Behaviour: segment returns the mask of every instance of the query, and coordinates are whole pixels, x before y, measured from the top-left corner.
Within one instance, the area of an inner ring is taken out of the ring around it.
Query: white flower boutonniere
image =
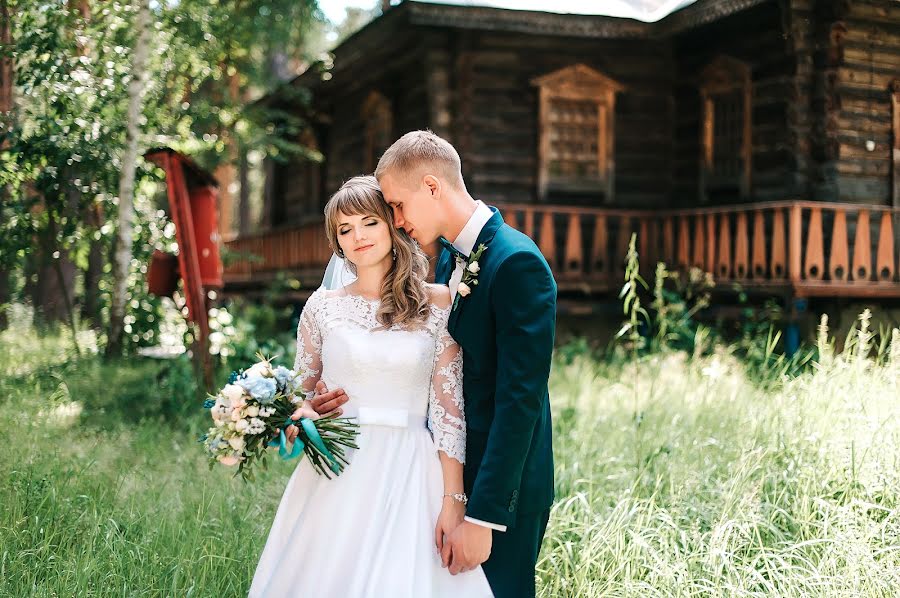
[[[462,278],[457,288],[457,293],[453,303],[452,310],[456,310],[461,297],[467,297],[472,291],[474,286],[477,286],[478,282],[477,278],[480,271],[480,266],[478,261],[483,253],[487,248],[486,244],[481,244],[472,253],[464,265]]]

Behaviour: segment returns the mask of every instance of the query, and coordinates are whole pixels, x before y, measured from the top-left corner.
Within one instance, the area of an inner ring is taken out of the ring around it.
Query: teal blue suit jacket
[[[497,208],[491,208],[494,213],[479,235],[475,248],[482,244],[488,246],[479,260],[478,283],[467,297],[460,296],[449,320],[449,331],[463,350],[464,393],[467,435],[464,483],[469,499],[466,516],[514,528],[518,514],[532,514],[547,511],[554,498],[553,464],[548,383],[555,332],[557,288],[547,261],[529,237],[505,224]],[[445,249],[439,257],[436,269],[436,282],[447,285],[455,265],[452,256]]]

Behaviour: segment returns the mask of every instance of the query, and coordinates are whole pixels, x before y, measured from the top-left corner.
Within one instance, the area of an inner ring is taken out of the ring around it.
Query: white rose
[[[241,419],[236,422],[235,426],[235,430],[240,433],[244,433],[250,426],[249,422],[245,419]]]
[[[463,298],[469,295],[472,289],[465,283],[460,282],[458,286],[457,291]]]
[[[467,268],[471,273],[476,274],[480,271],[480,267],[477,261],[473,262],[467,266]]]
[[[239,400],[243,396],[244,390],[242,387],[232,384],[227,384],[222,390],[221,394],[225,397],[230,401],[235,402]]]
[[[260,411],[259,407],[255,405],[252,405],[245,408],[245,412],[246,416],[253,418],[257,417],[259,415]]]
[[[257,363],[252,366],[247,371],[248,375],[257,375],[263,377],[270,377],[274,375],[274,374],[268,362],[263,361]]]
[[[243,451],[245,444],[243,437],[236,437],[228,440],[230,446],[236,451]]]
[[[236,408],[231,411],[230,417],[231,421],[235,422],[239,421],[242,417],[241,410],[242,412],[241,408]]]

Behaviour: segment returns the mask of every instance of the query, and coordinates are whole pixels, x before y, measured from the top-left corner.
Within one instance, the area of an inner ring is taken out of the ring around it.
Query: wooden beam
[[[813,208],[810,212],[810,218],[808,227],[806,248],[803,272],[806,279],[813,280],[821,280],[824,275],[824,255],[822,221],[822,210],[819,208]]]
[[[892,139],[891,162],[892,167],[891,172],[891,185],[892,205],[896,208],[900,208],[900,78],[894,79],[891,85],[891,107]]]
[[[838,208],[835,212],[831,240],[831,248],[829,258],[829,273],[832,281],[843,282],[847,281],[849,273],[849,248],[847,234],[846,211]]]
[[[789,276],[792,282],[796,282],[802,279],[802,267],[801,254],[803,237],[802,234],[802,212],[800,206],[792,206],[790,210],[789,234],[788,238],[789,248]]]
[[[895,270],[894,257],[894,247],[893,218],[890,212],[884,211],[881,216],[876,262],[876,276],[877,280],[885,282],[893,280]]]
[[[853,280],[858,281],[868,281],[871,279],[872,269],[870,233],[870,219],[868,210],[860,210],[858,215],[854,241],[853,264]]]

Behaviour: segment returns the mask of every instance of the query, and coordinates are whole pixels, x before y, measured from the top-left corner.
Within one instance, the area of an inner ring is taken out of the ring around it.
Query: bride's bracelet
[[[457,501],[463,503],[461,504],[466,505],[468,500],[466,493],[449,493],[443,495],[444,498],[449,497]]]

